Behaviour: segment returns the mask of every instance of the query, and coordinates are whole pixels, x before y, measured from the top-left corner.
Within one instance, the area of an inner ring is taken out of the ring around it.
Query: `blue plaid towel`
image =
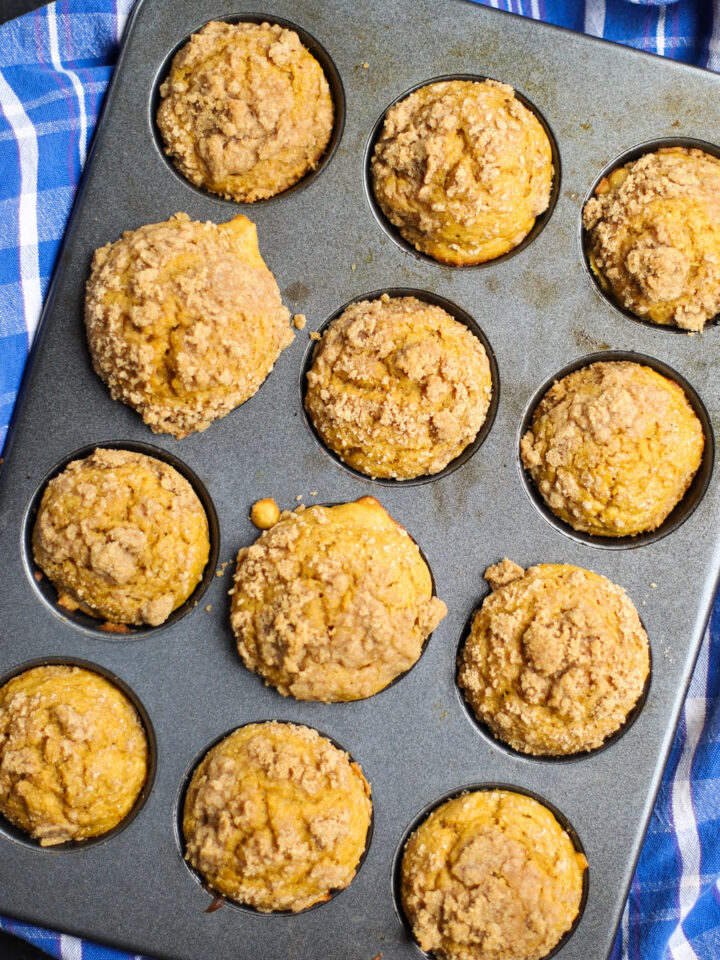
[[[57,252],[132,0],[61,0],[0,28],[0,220],[3,226],[0,242],[0,449],[5,437],[23,370]],[[613,960],[720,960],[720,601],[716,599],[713,619],[695,671],[615,945]],[[720,0],[477,0],[485,5],[542,20],[720,71]],[[0,917],[0,929],[22,936],[61,960],[131,960],[130,955]],[[0,851],[0,882],[11,882],[2,872]]]

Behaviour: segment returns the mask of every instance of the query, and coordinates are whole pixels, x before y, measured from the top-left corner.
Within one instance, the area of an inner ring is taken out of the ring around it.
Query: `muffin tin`
[[[0,597],[0,675],[18,672],[29,660],[85,662],[119,678],[146,708],[157,743],[155,782],[142,810],[104,841],[72,851],[42,850],[0,822],[0,911],[155,957],[182,960],[295,957],[305,960],[398,960],[420,956],[397,915],[392,883],[399,845],[420,813],[469,784],[504,784],[544,799],[572,824],[589,860],[587,902],[582,917],[556,956],[571,960],[608,957],[712,601],[720,556],[720,501],[711,434],[720,414],[716,376],[717,325],[692,338],[630,321],[600,298],[585,268],[579,228],[582,203],[602,171],[615,158],[659,138],[712,140],[720,121],[720,78],[706,72],[457,0],[432,3],[328,0],[186,0],[142,0],[135,9],[53,280],[0,475],[4,588]],[[205,432],[179,441],[149,432],[135,412],[113,401],[91,368],[82,321],[83,289],[93,249],[144,223],[164,220],[180,209],[196,219],[227,220],[239,209],[257,223],[261,253],[276,276],[287,307],[309,318],[255,397]],[[285,700],[244,668],[234,649],[227,596],[235,553],[258,536],[247,515],[254,500],[272,495],[282,507],[354,499],[373,494],[418,540],[449,610],[415,668],[390,688],[367,700],[326,705]],[[567,562],[593,569],[626,588],[650,635],[654,673],[645,704],[624,735],[606,749],[572,762],[547,763],[511,753],[470,720],[455,685],[455,656],[465,623],[486,592],[483,570],[506,555],[520,564]],[[343,895],[298,916],[264,916],[226,906],[206,914],[212,900],[184,864],[177,840],[177,806],[191,765],[219,736],[241,724],[268,718],[307,724],[333,738],[359,762],[374,791],[374,833],[363,867]],[[321,450],[303,415],[298,384],[311,330],[318,329],[347,302],[397,287],[443,298],[472,318],[493,346],[501,383],[496,418],[482,444],[455,470],[421,484],[379,483],[354,475]],[[490,76],[512,84],[546,120],[559,150],[557,204],[540,232],[513,255],[477,268],[450,268],[409,253],[388,236],[369,204],[366,167],[374,126],[390,104],[418,85],[445,75]],[[79,450],[106,444],[149,444],[154,455],[182,461],[206,488],[218,517],[219,562],[198,605],[163,629],[115,636],[78,623],[39,594],[25,546],[28,516],[44,478]],[[707,409],[704,472],[692,511],[666,536],[612,544],[586,541],[548,522],[527,495],[518,453],[523,420],[551,379],[598,351],[638,353],[666,365],[687,381]],[[285,20],[325,51],[336,71],[345,118],[332,155],[315,176],[276,198],[244,207],[208,195],[181,180],[159,150],[153,119],[156,89],[178,44],[212,17]]]

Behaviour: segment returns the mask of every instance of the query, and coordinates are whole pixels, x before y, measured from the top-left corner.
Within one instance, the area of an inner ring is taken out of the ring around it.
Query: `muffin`
[[[650,664],[648,640],[635,608],[623,589],[596,573],[566,564],[542,564],[526,570],[506,559],[484,573],[493,590],[474,617],[470,633],[459,658],[458,683],[477,718],[488,725],[495,735],[518,751],[534,755],[561,756],[596,749],[621,727],[644,691]]]
[[[436,260],[454,265],[476,264],[499,257],[516,247],[530,232],[537,217],[548,208],[553,174],[551,145],[539,119],[516,98],[513,88],[495,81],[450,80],[433,83],[419,89],[388,110],[371,162],[372,187],[381,210],[408,243]]]
[[[586,858],[575,849],[570,838],[547,808],[527,795],[504,791],[479,790],[463,794],[440,805],[414,832],[406,844],[401,865],[401,899],[403,911],[421,948],[441,960],[542,960],[555,946],[572,925],[580,909]]]
[[[115,624],[158,626],[194,592],[208,560],[210,547],[207,515],[191,484],[169,465],[152,457],[130,451],[99,448],[85,459],[74,461],[48,483],[40,504],[32,535],[33,556],[36,564],[57,588],[60,605],[70,610],[77,609]]]
[[[297,912],[330,899],[333,892],[347,887],[354,877],[368,841],[372,807],[370,789],[359,765],[333,743],[310,728],[279,722],[265,722],[240,727],[211,749],[194,772],[184,800],[183,825],[187,861],[217,893],[263,912],[283,910]]]
[[[474,440],[487,415],[492,389],[490,367],[484,346],[465,325],[452,318],[445,310],[410,296],[391,298],[385,293],[380,299],[355,303],[329,326],[314,351],[312,367],[308,373],[305,407],[321,439],[348,465],[370,476],[403,480],[441,471]]]
[[[251,546],[239,550],[232,591],[231,622],[237,641],[238,651],[246,666],[285,696],[324,702],[356,700],[374,695],[411,667],[421,655],[424,642],[447,612],[445,604],[433,595],[431,574],[416,544],[373,497],[364,497],[355,502],[326,507],[318,506],[280,514],[280,519]]]
[[[181,438],[196,430],[201,431],[255,394],[284,348],[293,341],[288,311],[282,304],[277,284],[259,252],[255,225],[242,214],[223,224],[192,222],[186,214],[178,213],[168,221],[125,232],[121,239],[96,250],[86,290],[85,323],[94,369],[110,389],[111,396],[136,410],[152,430]]]
[[[521,459],[550,510],[575,530],[608,537],[631,536],[658,528],[684,496],[702,461],[704,438],[702,427],[680,385],[649,368],[633,361],[594,362],[569,374],[550,388],[535,409],[530,428],[521,440]]]
[[[0,690],[0,813],[10,822],[46,846],[100,836],[116,827],[132,809],[147,778],[148,748],[145,731],[133,705],[115,685],[92,671],[68,665],[37,666],[11,679]]]
[[[287,189],[316,167],[327,148],[333,128],[334,110],[328,82],[319,63],[306,49],[295,32],[274,24],[209,22],[175,55],[168,78],[160,85],[160,105],[156,116],[165,151],[181,173],[193,183],[228,199],[245,202],[271,197]]]
[[[662,325],[674,325],[688,331],[697,331],[720,312],[720,159],[697,149],[672,147],[659,149],[621,167],[602,179],[583,211],[588,258],[602,289],[624,308],[640,317]]]

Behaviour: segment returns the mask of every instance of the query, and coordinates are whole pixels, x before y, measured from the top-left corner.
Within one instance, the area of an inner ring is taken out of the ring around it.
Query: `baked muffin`
[[[211,749],[194,772],[184,801],[183,828],[187,859],[213,889],[226,897],[264,912],[283,910],[297,912],[329,899],[333,892],[350,885],[366,848],[372,808],[369,786],[359,765],[315,730],[287,723],[269,722],[242,726]]]
[[[132,809],[147,778],[148,754],[147,738],[140,717],[126,696],[112,683],[90,670],[65,665],[37,666],[13,678],[0,689],[0,812],[7,820],[46,846],[72,841],[80,841],[106,833],[122,821]]]
[[[594,750],[621,727],[643,693],[650,665],[648,640],[635,608],[623,589],[596,573],[566,564],[542,564],[526,570],[506,559],[484,573],[493,590],[474,617],[469,636],[459,657],[458,683],[478,719],[487,724],[496,736],[518,751],[536,755],[559,756]]]
[[[416,544],[373,497],[364,497],[355,502],[282,512],[279,522],[264,532],[254,544],[239,551],[232,591],[231,622],[237,641],[238,651],[246,666],[285,696],[324,702],[357,700],[377,693],[417,662],[427,638],[447,612],[444,602],[433,596],[431,574]]]
[[[167,222],[148,225],[124,233],[121,239],[96,250],[86,291],[85,320],[93,367],[110,389],[111,396],[136,410],[154,432],[168,433],[180,438],[204,429],[255,394],[267,376],[283,349],[293,341],[288,310],[283,306],[275,279],[260,256],[255,225],[242,214],[223,224],[192,222],[186,214],[178,213]]]
[[[534,799],[515,792],[480,790],[463,794],[442,804],[414,831],[406,845],[401,864],[401,898],[403,911],[421,948],[441,960],[542,960],[571,927],[580,909],[586,860],[548,809]]]
[[[615,170],[601,181],[583,211],[587,250],[591,266],[603,290],[630,312],[658,324],[674,325],[689,331],[701,330],[706,322],[720,313],[720,159],[697,149],[670,147],[650,153]]]
[[[192,594],[208,561],[210,547],[207,514],[189,482],[168,464],[140,453],[99,448],[85,459],[74,461],[48,483],[40,504],[32,535],[34,561],[59,591],[59,605],[119,624],[158,626]]]
[[[391,298],[385,293],[380,299],[355,303],[330,325],[315,349],[312,366],[307,376],[306,409],[321,439],[347,464],[372,477],[407,479],[441,471],[471,443],[485,420],[493,387],[486,349],[466,326],[452,318],[445,310],[410,296]]]
[[[291,186],[316,167],[326,150],[333,130],[334,110],[328,82],[319,63],[302,44],[297,34],[276,24],[211,22],[205,25],[175,56],[167,79],[161,85],[157,122],[166,151],[180,172],[194,184],[232,200],[249,202],[274,196]]]
[[[628,361],[596,362],[576,370],[554,384],[537,405],[530,428],[521,440],[521,457],[543,499],[554,514],[576,530],[609,537],[630,536],[659,527],[683,497],[702,461],[704,438],[702,427],[680,385],[644,365]]]
[[[451,265],[476,264],[499,257],[516,247],[532,229],[536,218],[548,208],[553,174],[551,145],[539,119],[516,98],[513,88],[493,80],[477,81],[455,80],[436,82],[421,88],[388,110],[371,162],[372,185],[378,204],[389,221],[397,227],[405,240],[423,253]]]

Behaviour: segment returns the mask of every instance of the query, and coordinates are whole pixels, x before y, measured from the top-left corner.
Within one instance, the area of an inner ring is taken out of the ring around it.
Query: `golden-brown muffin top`
[[[635,608],[623,589],[596,573],[566,564],[544,564],[524,569],[506,560],[487,569],[485,576],[494,588],[474,617],[469,636],[459,658],[458,682],[478,719],[486,723],[498,737],[517,750],[531,754],[557,756],[595,749],[620,728],[642,694],[650,667],[648,640]]]
[[[210,750],[195,770],[185,798],[183,824],[187,860],[220,894],[264,912],[280,910],[300,911],[330,898],[333,891],[346,887],[353,878],[365,850],[372,809],[369,786],[359,765],[315,730],[287,723],[269,722],[242,726]]]
[[[279,522],[264,532],[254,544],[239,551],[232,593],[231,623],[244,664],[284,695],[302,700],[343,701],[366,698],[380,691],[417,661],[427,638],[447,612],[444,602],[433,596],[431,574],[415,543],[374,498],[364,497],[355,502],[282,513]]]
[[[403,910],[422,949],[442,960],[540,960],[548,954],[571,927],[580,908],[586,860],[546,806],[529,797],[512,792],[479,790],[461,795],[442,804],[413,832],[405,848],[401,868],[401,897]]]
[[[706,322],[720,313],[720,159],[697,149],[670,147],[650,153],[615,170],[601,181],[583,210],[583,225],[588,232],[587,245],[591,265],[601,284],[624,308],[655,323],[675,325],[689,331],[701,330]]]
[[[325,152],[333,129],[334,110],[328,82],[318,61],[305,49],[296,33],[276,24],[236,23],[210,21],[175,55],[168,78],[161,84],[157,121],[166,151],[182,174],[195,184],[227,198],[247,202],[274,196],[293,185],[317,164]]]
[[[147,777],[148,751],[146,733],[133,705],[115,685],[92,671],[72,666],[37,666],[11,679],[0,690],[0,811],[9,821],[38,840],[44,846],[87,839],[108,832],[128,815]]]
[[[702,461],[704,438],[702,427],[681,387],[649,367],[630,361],[595,362],[564,377],[549,389],[535,410],[530,428],[521,441],[521,457],[543,499],[554,513],[576,530],[612,537],[630,536],[657,528],[682,499]]]
[[[209,556],[209,533],[206,512],[190,483],[168,464],[138,452],[98,448],[86,459],[73,461],[48,484],[41,501],[32,536],[34,560],[59,591],[59,603],[69,609],[78,609],[116,624],[159,625],[190,596],[200,579]]]
[[[277,283],[260,256],[255,225],[242,214],[223,224],[194,222],[180,212],[166,222],[151,224],[124,233],[121,239],[96,250],[86,291],[85,320],[94,369],[109,387],[112,396],[138,411],[154,432],[165,432],[181,438],[196,430],[201,431],[255,394],[281,353],[293,340],[287,309],[282,305]]]
[[[479,263],[499,257],[519,244],[533,227],[536,217],[548,208],[553,174],[551,145],[538,118],[517,99],[513,88],[495,81],[450,80],[433,83],[419,89],[388,110],[371,164],[374,194],[384,214],[416,249],[442,262],[458,265]]]
[[[439,472],[471,443],[485,420],[492,392],[490,367],[484,347],[471,331],[441,308],[410,297],[390,297],[386,293],[377,300],[356,302],[331,324],[316,347],[304,404],[322,440],[351,466],[372,477],[406,479]]]

